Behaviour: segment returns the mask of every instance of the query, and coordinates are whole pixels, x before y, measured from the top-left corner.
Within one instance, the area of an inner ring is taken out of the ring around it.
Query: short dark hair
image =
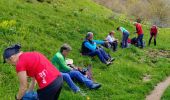
[[[110,35],[115,33],[116,32],[112,31],[108,34]]]
[[[118,31],[120,27],[117,27],[117,29]]]
[[[67,44],[63,44],[60,49],[60,52],[63,52],[64,50],[71,51],[72,50],[71,46]]]

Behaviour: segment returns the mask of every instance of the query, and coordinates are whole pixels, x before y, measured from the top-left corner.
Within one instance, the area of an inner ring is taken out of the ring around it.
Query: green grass
[[[169,100],[170,98],[170,87],[168,87],[164,93],[164,94],[161,98],[161,100]]]
[[[1,7],[0,16],[0,53],[2,54],[4,49],[11,44],[17,43],[21,43],[23,51],[37,51],[41,52],[51,59],[53,55],[57,52],[60,46],[64,43],[69,43],[73,49],[68,58],[74,59],[75,65],[83,66],[89,64],[93,64],[93,74],[96,81],[102,84],[102,88],[96,91],[87,89],[85,86],[79,84],[80,88],[88,95],[85,97],[83,97],[78,94],[74,94],[68,87],[65,83],[60,96],[60,100],[86,100],[88,96],[92,100],[144,100],[145,96],[153,89],[155,85],[169,75],[170,71],[170,59],[166,56],[170,54],[170,52],[166,50],[170,50],[170,45],[167,43],[170,43],[170,29],[160,29],[158,37],[157,46],[155,47],[152,45],[144,49],[140,49],[132,46],[131,48],[125,49],[118,48],[118,51],[114,53],[107,49],[105,50],[108,52],[114,57],[116,58],[114,64],[108,67],[101,63],[97,57],[92,60],[88,57],[80,56],[79,49],[80,51],[81,44],[85,36],[88,31],[92,31],[95,35],[94,39],[104,39],[109,31],[114,30],[119,26],[122,26],[128,29],[131,32],[130,39],[136,35],[132,33],[135,31],[135,27],[128,22],[122,22],[116,19],[110,19],[110,17],[114,15],[111,11],[101,6],[96,4],[90,0],[55,0],[50,4],[45,2],[41,3],[35,1],[32,3],[28,3],[23,0],[0,0],[0,9]],[[7,64],[0,63],[0,100],[13,100],[15,95],[18,90],[18,85],[19,83],[15,72],[15,68]],[[145,42],[148,42],[149,36],[149,30],[148,26],[144,26],[144,32],[145,36],[144,37]],[[143,82],[143,76],[146,74],[151,75],[151,80],[147,82]],[[116,31],[116,37],[121,41],[121,33]],[[167,55],[159,54],[160,50],[165,50]],[[3,62],[2,56],[0,62]],[[155,51],[152,54],[151,51]],[[155,54],[156,56],[150,55]]]

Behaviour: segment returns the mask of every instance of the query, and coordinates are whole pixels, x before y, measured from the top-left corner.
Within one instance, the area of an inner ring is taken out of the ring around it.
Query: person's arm
[[[123,35],[123,29],[124,28],[120,27],[120,30]]]
[[[22,99],[22,98],[24,95],[27,89],[27,76],[26,71],[20,71],[22,72],[18,72],[18,75],[17,73],[19,80],[20,84],[18,93],[16,97],[17,99],[18,100]]]
[[[159,31],[157,26],[156,28],[156,38],[158,34]]]
[[[136,26],[136,33],[139,33],[140,29],[141,26],[137,25]]]
[[[88,42],[86,42],[84,43],[85,47],[86,47],[91,50],[93,51],[96,50],[96,44],[93,45]]]
[[[158,27],[157,26],[156,29],[157,35],[159,31]]]
[[[58,57],[58,59],[56,60],[59,66],[60,67],[64,70],[61,71],[67,71],[65,72],[72,70],[72,68],[68,66],[67,65],[65,61],[62,57]]]
[[[135,25],[136,31],[134,33],[135,35],[138,31],[137,25]]]
[[[94,40],[93,41],[97,43],[95,44],[104,44],[105,42],[106,41],[98,40]]]
[[[29,86],[28,91],[33,91],[36,84],[35,78],[32,78],[32,79]]]

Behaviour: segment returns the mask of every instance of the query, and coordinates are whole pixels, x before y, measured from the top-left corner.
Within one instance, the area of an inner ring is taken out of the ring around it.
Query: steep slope
[[[104,39],[108,32],[116,29],[119,25],[126,27],[131,33],[130,37],[134,37],[133,31],[135,31],[134,26],[129,21],[123,22],[118,19],[119,18],[114,19],[114,14],[109,10],[101,6],[96,4],[90,0],[55,0],[50,4],[45,2],[41,3],[35,1],[31,3],[27,2],[23,0],[0,0],[0,41],[1,45],[0,50],[1,55],[5,47],[11,44],[17,43],[21,43],[23,51],[39,51],[46,55],[50,60],[52,57],[59,48],[61,44],[65,43],[69,43],[73,48],[73,50],[69,56],[69,58],[74,58],[75,65],[84,66],[88,64],[93,64],[93,74],[96,81],[102,83],[102,88],[96,91],[89,90],[80,84],[80,86],[87,95],[83,98],[81,95],[72,93],[70,89],[65,84],[59,99],[66,100],[76,100],[85,99],[88,97],[93,100],[109,100],[107,99],[116,100],[121,100],[119,99],[128,100],[126,99],[135,100],[144,99],[146,94],[153,88],[155,84],[164,78],[168,75],[170,71],[169,66],[170,68],[169,51],[170,45],[168,44],[170,41],[169,36],[169,29],[161,29],[158,39],[158,47],[148,47],[143,50],[133,47],[126,49],[118,49],[118,51],[114,53],[107,49],[106,50],[117,59],[111,67],[107,67],[101,63],[97,57],[92,60],[88,57],[81,56],[79,52],[81,45],[86,33],[91,30],[95,35],[95,39]],[[0,63],[0,100],[13,100],[14,96],[18,89],[18,83],[16,75],[14,68],[7,64]],[[149,33],[149,29],[146,25],[144,28],[145,34],[145,40],[148,40]],[[142,80],[145,75],[150,75],[151,77],[150,81],[146,82]],[[115,36],[121,40],[121,35],[118,31]],[[160,52],[162,50],[168,54],[164,55],[161,55]],[[1,63],[3,60],[1,56]]]

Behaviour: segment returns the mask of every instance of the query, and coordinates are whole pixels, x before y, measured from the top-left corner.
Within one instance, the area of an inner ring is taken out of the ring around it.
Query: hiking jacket
[[[95,40],[89,41],[90,40],[85,40],[82,44],[82,54],[87,54],[87,53],[95,51],[97,47],[97,44],[104,44],[104,41],[99,40]]]
[[[157,27],[154,25],[153,25],[150,30],[150,33],[154,33],[157,34]]]
[[[129,33],[124,27],[120,27],[120,31],[123,33],[128,33],[129,35]]]
[[[52,61],[51,61],[53,65],[55,65],[56,68],[61,72],[69,72],[71,69],[71,67],[67,66],[65,59],[65,58],[62,54],[61,52],[57,52],[52,59]]]
[[[137,23],[136,26],[136,33],[139,35],[143,34],[143,32],[142,27],[140,23]]]

